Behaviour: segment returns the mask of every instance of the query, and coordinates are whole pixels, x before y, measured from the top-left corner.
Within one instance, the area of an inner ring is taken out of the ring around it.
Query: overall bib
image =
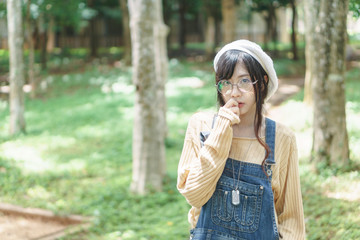
[[[272,176],[271,165],[275,164],[274,154],[275,148],[275,134],[276,126],[274,121],[266,118],[266,142],[271,150],[269,157],[265,160],[265,170],[268,176],[264,172],[261,165],[239,161],[228,158],[223,172],[217,184],[215,192],[206,204],[202,208],[196,227],[190,231],[191,234],[190,239],[195,240],[268,240],[279,239],[274,210],[274,200],[271,183]],[[238,186],[240,203],[236,205],[232,201],[232,191]]]

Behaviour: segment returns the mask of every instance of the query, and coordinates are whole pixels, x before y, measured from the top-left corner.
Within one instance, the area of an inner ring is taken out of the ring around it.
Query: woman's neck
[[[233,125],[233,136],[236,137],[245,137],[254,138],[256,137],[255,130],[255,122],[254,124],[255,115],[242,115],[244,116],[240,116],[240,123],[238,124]],[[265,119],[263,116],[262,121],[262,123],[260,127],[259,137],[261,137],[264,135],[265,129]]]
[[[241,115],[240,118],[240,123],[238,125],[242,127],[252,127],[254,126],[254,122],[255,116],[254,114],[244,114],[246,115]]]

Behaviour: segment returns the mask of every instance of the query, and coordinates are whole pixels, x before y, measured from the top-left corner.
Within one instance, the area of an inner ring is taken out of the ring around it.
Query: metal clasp
[[[269,178],[272,174],[271,166],[276,164],[272,162],[267,161],[269,160],[267,159],[266,158],[265,163],[266,172]]]

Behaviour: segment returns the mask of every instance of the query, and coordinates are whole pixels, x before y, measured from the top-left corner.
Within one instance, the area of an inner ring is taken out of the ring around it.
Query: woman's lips
[[[240,108],[244,106],[244,103],[240,102],[239,104],[238,102],[238,107]]]

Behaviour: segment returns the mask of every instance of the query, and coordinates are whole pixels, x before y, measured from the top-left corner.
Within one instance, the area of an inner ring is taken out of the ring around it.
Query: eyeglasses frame
[[[244,93],[251,92],[240,88],[238,84],[239,84],[240,80],[238,83],[232,83],[229,81],[231,85],[231,92],[230,92],[231,94],[234,88],[234,86],[235,84],[239,91],[240,91]],[[222,81],[226,80],[227,79],[222,79],[224,80],[220,80],[217,84],[214,85],[219,93],[223,95],[226,95],[220,91],[218,87],[218,84]],[[255,85],[258,81],[258,80],[255,81],[250,83],[251,85]]]

